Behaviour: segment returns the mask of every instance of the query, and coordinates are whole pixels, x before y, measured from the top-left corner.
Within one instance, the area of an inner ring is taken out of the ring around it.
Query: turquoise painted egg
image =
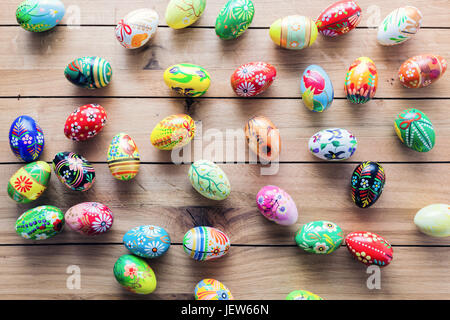
[[[318,254],[328,254],[333,252],[340,247],[344,237],[342,229],[335,223],[328,221],[314,221],[304,225],[296,232],[295,237],[296,244],[306,252]]]
[[[16,20],[25,30],[35,32],[43,32],[51,29],[59,24],[65,13],[65,8],[63,3],[58,0],[24,0],[18,7],[16,11]]]
[[[62,231],[65,222],[63,213],[59,208],[48,205],[44,205],[29,210],[24,213],[17,219],[15,227],[17,234],[26,239],[35,240],[43,240],[54,236]]]
[[[134,228],[130,230],[125,234],[123,238],[123,242],[126,248],[134,254],[141,257],[148,258],[155,258],[160,256],[166,253],[169,248],[171,244],[171,240],[169,235],[166,230],[160,227],[151,225],[143,225]]]
[[[310,65],[305,70],[301,78],[301,82],[300,87],[302,95],[302,100],[305,106],[310,110],[316,112],[323,112],[332,104],[334,97],[334,91],[331,80],[323,68],[317,65]]]
[[[9,136],[10,147],[14,154],[20,159],[26,162],[36,161],[44,150],[44,135],[41,128],[33,118],[25,115],[22,115],[15,119],[10,127]]]
[[[64,72],[66,78],[75,85],[83,88],[94,89],[102,88],[108,86],[112,77],[112,67],[108,61],[98,56],[93,56],[91,57],[84,57],[76,59],[67,65]]]
[[[213,162],[206,160],[198,160],[192,164],[189,170],[188,175],[190,181],[195,190],[205,197],[214,200],[223,200],[227,198],[232,190],[228,178],[223,170]]]
[[[199,226],[191,229],[186,233],[183,239],[183,249],[189,256],[195,260],[200,261],[210,260],[219,258],[228,253],[230,246],[230,241],[227,235],[223,232],[215,228],[204,226]]]

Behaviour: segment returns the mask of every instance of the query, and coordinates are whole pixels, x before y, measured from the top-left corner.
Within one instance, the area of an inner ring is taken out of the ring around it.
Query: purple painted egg
[[[267,185],[262,188],[258,193],[256,197],[256,201],[258,208],[263,215],[269,220],[281,225],[290,225],[295,224],[298,218],[298,213],[297,208],[295,203],[289,194],[282,189],[276,186],[271,185]]]

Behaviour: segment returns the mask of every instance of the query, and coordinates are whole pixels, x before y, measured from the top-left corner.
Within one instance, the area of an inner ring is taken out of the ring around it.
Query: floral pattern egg
[[[248,121],[245,127],[245,134],[248,145],[253,154],[258,156],[261,162],[268,162],[278,160],[281,148],[281,140],[279,130],[273,123],[271,120],[263,116],[255,116]]]
[[[442,56],[431,54],[425,54],[412,57],[405,61],[401,66],[398,72],[399,81],[406,87],[411,88],[420,88],[428,86],[439,79],[445,72],[447,68],[447,62]]]
[[[378,83],[378,76],[376,67],[372,60],[367,57],[360,57],[353,62],[348,71],[346,76],[344,89],[349,101],[356,104],[364,104],[374,97]]]
[[[220,38],[225,40],[234,39],[238,37],[244,33],[252,22],[254,16],[255,10],[253,2],[250,0],[229,0],[222,8],[216,20],[215,27],[216,34]]]
[[[344,238],[342,229],[335,223],[327,221],[313,221],[302,226],[295,234],[295,241],[298,246],[307,252],[318,254],[330,254],[339,248]]]
[[[167,231],[160,227],[152,225],[141,225],[130,230],[123,236],[123,243],[128,250],[135,255],[145,258],[155,258],[161,256],[167,252],[171,244],[171,240]]]
[[[213,162],[206,160],[198,160],[193,163],[189,169],[188,176],[193,188],[205,197],[214,200],[223,200],[227,198],[232,190],[228,178],[223,170]]]
[[[394,126],[398,137],[405,145],[413,150],[420,152],[428,152],[435,146],[435,131],[432,123],[426,115],[421,111],[417,109],[407,109],[398,114],[394,122]]]
[[[275,20],[270,27],[269,34],[273,42],[277,45],[283,48],[295,50],[299,50],[311,46],[316,40],[318,31],[314,21],[308,17],[297,15],[293,15]]]
[[[61,210],[55,206],[44,205],[28,210],[19,217],[16,222],[15,229],[18,235],[25,239],[36,240],[44,240],[52,237],[61,232],[64,226],[64,216]]]
[[[115,30],[116,38],[122,46],[128,49],[135,49],[144,46],[148,41],[154,37],[158,27],[159,17],[155,10],[146,8],[135,10],[129,13],[122,19],[118,23]]]
[[[271,185],[267,185],[260,189],[256,196],[256,200],[257,206],[260,212],[269,220],[281,225],[291,225],[296,223],[298,218],[298,211],[295,203],[291,197],[287,192],[280,188],[276,186]]]
[[[305,70],[301,78],[300,87],[302,95],[302,100],[305,106],[310,110],[316,112],[322,112],[332,105],[334,97],[334,90],[330,78],[323,68],[317,65],[310,65]]]
[[[195,287],[194,294],[195,300],[234,300],[234,299],[230,291],[224,284],[217,280],[213,279],[202,279]]]
[[[393,250],[389,242],[382,237],[374,233],[363,231],[359,231],[357,232],[353,232],[347,235],[345,239],[348,251],[357,260],[366,265],[370,265],[374,264],[383,267],[387,266],[393,259]]]
[[[64,73],[66,78],[73,84],[83,88],[92,89],[96,89],[106,87],[110,83],[112,76],[112,69],[110,63],[101,57],[94,56],[90,57],[84,57],[73,60],[65,69]]]
[[[156,277],[154,272],[148,264],[143,258],[142,258],[127,254],[121,256],[114,265],[113,272],[118,283],[128,291],[138,294],[150,294],[156,289],[157,283]]]
[[[10,198],[19,203],[28,203],[33,201],[40,197],[45,190],[46,190],[51,173],[51,168],[45,161],[35,161],[24,166],[15,172],[10,179],[8,184],[7,191]]]
[[[64,133],[66,137],[72,140],[77,141],[84,141],[91,138],[95,136],[102,130],[106,123],[107,119],[107,115],[105,109],[101,106],[97,104],[89,104],[77,108],[74,112],[70,114],[66,120],[64,128]]]
[[[361,208],[367,208],[373,205],[380,197],[384,188],[386,178],[384,169],[380,164],[370,161],[366,161],[357,166],[352,175],[351,182],[351,196],[354,203]]]
[[[53,169],[59,180],[68,188],[75,191],[86,191],[91,188],[95,180],[95,170],[91,164],[83,157],[73,152],[60,152],[55,155],[52,164]]]
[[[323,298],[309,291],[305,290],[297,290],[290,292],[286,298],[286,300],[323,300]]]
[[[135,142],[127,133],[120,133],[114,136],[108,150],[107,159],[108,166],[113,177],[119,180],[126,181],[133,179],[138,173],[140,166],[140,158],[139,151]]]
[[[238,96],[245,97],[255,96],[263,92],[271,85],[274,80],[276,76],[276,69],[271,65],[267,63],[259,61],[260,62],[252,62],[243,65],[238,68],[234,72],[231,77],[231,85],[234,91]]]
[[[167,86],[177,93],[186,97],[198,97],[204,95],[207,91],[211,82],[210,74],[202,67],[192,64],[183,63],[181,64],[173,65],[166,69],[163,76],[165,82]]]
[[[95,236],[107,232],[111,227],[113,223],[113,215],[111,210],[106,206],[97,202],[84,202],[69,208],[65,215],[66,224],[73,230],[81,234],[89,236]]]
[[[210,260],[219,258],[228,253],[230,246],[230,241],[227,235],[221,231],[215,228],[204,226],[199,226],[191,229],[186,233],[183,239],[183,249],[189,256],[195,260],[200,261]]]
[[[316,20],[316,23],[318,30],[323,36],[334,37],[347,33],[356,27],[359,23],[361,19],[361,9],[355,1],[343,0],[334,3],[322,11]]]
[[[43,32],[52,29],[58,24],[59,24],[65,13],[65,8],[63,3],[59,0],[24,0],[18,7],[16,11],[16,20],[25,30],[35,32]]]
[[[9,137],[10,147],[12,151],[16,156],[18,158],[26,162],[36,161],[43,151],[45,142],[44,141],[44,135],[41,128],[32,117],[22,115],[15,119],[11,125],[9,133]]]
[[[165,118],[158,123],[153,130],[150,138],[152,145],[161,150],[170,150],[184,147],[186,145],[192,140],[195,134],[195,122],[189,115],[183,114],[175,114],[177,115],[172,115]]]
[[[435,237],[450,237],[450,205],[446,204],[433,204],[420,209],[417,213],[414,218],[414,222],[421,232],[427,235]]]
[[[166,8],[165,19],[168,26],[174,29],[179,29],[184,28],[196,22],[200,17],[203,13],[206,6],[206,0],[171,0]]]
[[[321,159],[325,160],[336,161],[345,160],[351,157],[355,153],[357,146],[357,139],[352,133],[345,129],[337,128],[330,128],[318,132],[310,138],[308,146],[312,154]]]
[[[419,31],[423,17],[421,12],[416,7],[410,6],[406,6],[404,7],[398,8],[391,12],[382,22],[378,27],[377,40],[382,45],[389,46],[402,43],[406,41]]]

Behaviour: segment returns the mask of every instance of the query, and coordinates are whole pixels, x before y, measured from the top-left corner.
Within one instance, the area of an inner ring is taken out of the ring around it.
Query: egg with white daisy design
[[[296,244],[306,252],[318,254],[330,254],[339,248],[344,238],[343,230],[335,223],[328,221],[314,221],[304,225],[296,232],[295,237]]]
[[[107,115],[105,109],[101,106],[97,104],[88,104],[78,108],[68,116],[65,123],[64,132],[67,138],[76,141],[84,141],[94,137],[102,130],[106,123],[107,119]]]
[[[234,91],[238,96],[247,97],[255,96],[263,92],[271,85],[274,80],[276,76],[276,71],[275,67],[265,62],[260,61],[256,62],[251,62],[243,65],[237,68],[233,73],[231,77],[231,85]]]
[[[108,231],[111,227],[113,223],[113,214],[109,207],[97,202],[84,202],[69,208],[65,215],[65,219],[68,226],[73,230],[81,234],[89,236],[99,235]]]
[[[159,226],[149,225],[141,225],[130,230],[123,236],[123,242],[126,248],[135,255],[145,258],[156,258],[166,253],[171,244],[171,240],[167,231]]]

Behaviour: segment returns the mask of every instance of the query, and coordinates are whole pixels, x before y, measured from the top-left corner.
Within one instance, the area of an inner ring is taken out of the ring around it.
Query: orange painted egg
[[[360,57],[353,62],[348,71],[346,76],[344,89],[346,90],[347,99],[353,103],[360,104],[364,104],[374,97],[377,88],[378,78],[377,70],[373,61],[367,57]]]
[[[399,80],[405,87],[416,88],[426,87],[439,79],[445,72],[447,68],[447,62],[442,56],[431,54],[420,55],[415,56],[405,61],[401,66],[398,72]]]
[[[279,155],[281,147],[281,140],[278,128],[273,124],[271,120],[263,116],[255,116],[249,120],[245,127],[245,131],[246,139],[249,145],[250,150],[251,150],[262,159],[266,161],[271,161],[277,159]]]
[[[157,148],[161,150],[171,150],[176,148],[180,148],[186,145],[191,141],[195,134],[195,122],[189,115],[183,114],[178,114],[176,115],[172,115],[165,118],[156,125],[151,134],[151,143]]]

